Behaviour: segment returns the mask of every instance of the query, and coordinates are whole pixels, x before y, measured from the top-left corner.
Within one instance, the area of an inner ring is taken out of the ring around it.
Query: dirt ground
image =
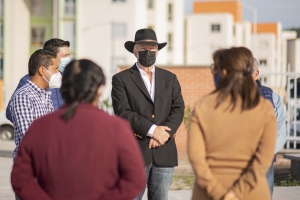
[[[192,174],[186,174],[188,175],[181,174],[177,174],[175,173],[173,177],[172,183],[170,189],[173,190],[190,190],[193,188],[194,180],[194,175]],[[289,179],[291,174],[289,165],[276,165],[274,171],[274,180],[275,186],[281,186],[281,181],[284,181]]]

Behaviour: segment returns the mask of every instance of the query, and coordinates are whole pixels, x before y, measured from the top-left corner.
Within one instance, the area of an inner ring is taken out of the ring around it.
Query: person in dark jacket
[[[55,54],[57,58],[59,58],[61,62],[59,67],[59,71],[62,73],[65,67],[70,61],[70,49],[69,51],[70,42],[55,38],[48,40],[44,45],[43,49],[51,52]],[[53,104],[54,110],[56,110],[62,106],[63,106],[64,102],[61,96],[60,89],[58,88],[54,88],[52,89],[47,89],[52,92],[51,93],[51,99]],[[28,74],[21,78],[21,79],[14,93],[20,88],[26,84],[29,79],[29,74]],[[11,112],[8,105],[6,111],[6,118],[12,122],[12,119]]]
[[[136,57],[136,63],[130,68],[114,75],[112,79],[112,100],[114,113],[126,119],[130,122],[144,158],[147,177],[147,192],[148,200],[168,200],[168,192],[173,175],[174,167],[178,165],[178,161],[175,137],[176,132],[182,122],[184,113],[184,101],[181,92],[181,88],[176,75],[168,71],[155,66],[156,57],[159,50],[166,46],[167,43],[158,43],[154,30],[150,29],[141,29],[136,32],[135,41],[126,41],[125,48]],[[141,200],[144,192],[144,190],[136,199]]]
[[[143,159],[131,128],[128,122],[120,117],[110,116],[98,107],[98,101],[104,89],[105,79],[102,69],[92,61],[86,60],[73,60],[66,68],[62,80],[61,92],[66,104],[58,110],[34,121],[26,133],[20,146],[18,154],[12,169],[11,178],[12,187],[21,200],[86,200],[131,200],[141,192],[146,182]]]

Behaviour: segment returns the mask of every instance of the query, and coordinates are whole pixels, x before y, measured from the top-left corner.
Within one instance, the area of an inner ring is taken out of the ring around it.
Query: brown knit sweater
[[[238,98],[237,104],[234,110],[231,111],[229,96],[219,107],[215,109],[217,93],[206,96],[197,103],[190,123],[188,134],[188,155],[196,176],[195,186],[192,199],[221,199],[230,189],[236,194],[239,199],[248,199],[247,196],[258,199],[269,199],[269,192],[266,182],[265,175],[272,162],[275,146],[277,125],[273,107],[270,102],[261,97],[259,103],[254,109],[242,111],[241,108],[242,99]],[[260,191],[255,187],[266,188]]]

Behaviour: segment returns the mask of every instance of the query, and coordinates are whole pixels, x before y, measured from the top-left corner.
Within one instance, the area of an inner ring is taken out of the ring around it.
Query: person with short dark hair
[[[218,50],[214,53],[213,58],[212,72],[214,77],[216,88],[212,93],[199,100],[196,105],[192,114],[188,131],[188,156],[196,176],[192,196],[192,200],[209,200],[213,199],[217,200],[252,200],[257,199],[270,200],[271,196],[268,188],[268,184],[265,175],[272,161],[274,154],[276,135],[276,120],[272,105],[269,101],[260,96],[258,89],[252,78],[251,72],[253,65],[253,59],[251,51],[244,47],[232,47],[234,48]]]
[[[276,161],[276,153],[281,149],[282,149],[287,139],[286,132],[286,124],[285,117],[286,117],[283,103],[279,95],[270,88],[263,85],[261,83],[259,79],[259,68],[258,70],[259,65],[256,59],[254,58],[253,57],[253,62],[252,77],[253,79],[256,83],[261,95],[262,96],[266,99],[270,101],[272,104],[275,112],[277,124],[277,133],[276,144],[274,154],[274,158],[272,163],[266,175],[267,180],[269,185],[271,195],[273,194],[274,182],[274,164]]]
[[[66,104],[57,111],[34,121],[25,136],[20,146],[18,155],[12,169],[11,178],[12,187],[17,195],[24,200],[48,200],[52,199],[93,200],[132,200],[143,189],[145,182],[145,174],[143,166],[143,159],[129,123],[119,117],[111,116],[102,110],[98,108],[98,101],[104,90],[105,77],[101,68],[90,60],[74,60],[67,66],[63,75],[61,91]]]
[[[52,52],[56,57],[60,59],[59,71],[62,73],[65,67],[70,61],[70,51],[69,49],[70,45],[69,41],[65,41],[60,39],[54,38],[49,40],[44,44],[44,45],[43,49]],[[54,109],[56,110],[64,104],[59,88],[50,88],[49,91],[51,91],[51,99],[53,103]],[[29,73],[23,77],[21,79],[15,91],[15,92],[20,88],[27,83],[27,81],[30,77]],[[11,121],[12,121],[11,113],[10,112],[9,107],[7,107],[6,112],[6,118]]]
[[[46,50],[40,49],[32,54],[29,60],[28,67],[28,73],[30,77],[26,84],[16,91],[12,97],[10,103],[8,107],[11,113],[12,121],[14,128],[14,139],[16,147],[13,153],[13,158],[15,159],[17,154],[20,143],[28,128],[34,120],[44,115],[54,111],[53,105],[51,100],[50,95],[46,90],[48,88],[59,88],[61,85],[61,75],[58,69],[59,61],[54,54]]]

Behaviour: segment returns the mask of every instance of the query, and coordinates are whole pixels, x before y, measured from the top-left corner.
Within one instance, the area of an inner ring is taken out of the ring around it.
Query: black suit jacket
[[[122,71],[112,77],[112,100],[114,113],[121,116],[129,121],[134,131],[142,152],[146,166],[154,160],[157,165],[170,166],[176,166],[178,165],[176,144],[173,136],[182,122],[184,113],[184,103],[181,92],[181,88],[175,74],[163,69],[156,67],[155,70],[155,89],[154,104],[152,101],[148,91],[137,67],[136,64],[129,69]],[[163,145],[154,149],[150,149],[148,148],[150,138],[146,135],[153,124],[167,126],[171,128],[170,135],[170,139]]]

